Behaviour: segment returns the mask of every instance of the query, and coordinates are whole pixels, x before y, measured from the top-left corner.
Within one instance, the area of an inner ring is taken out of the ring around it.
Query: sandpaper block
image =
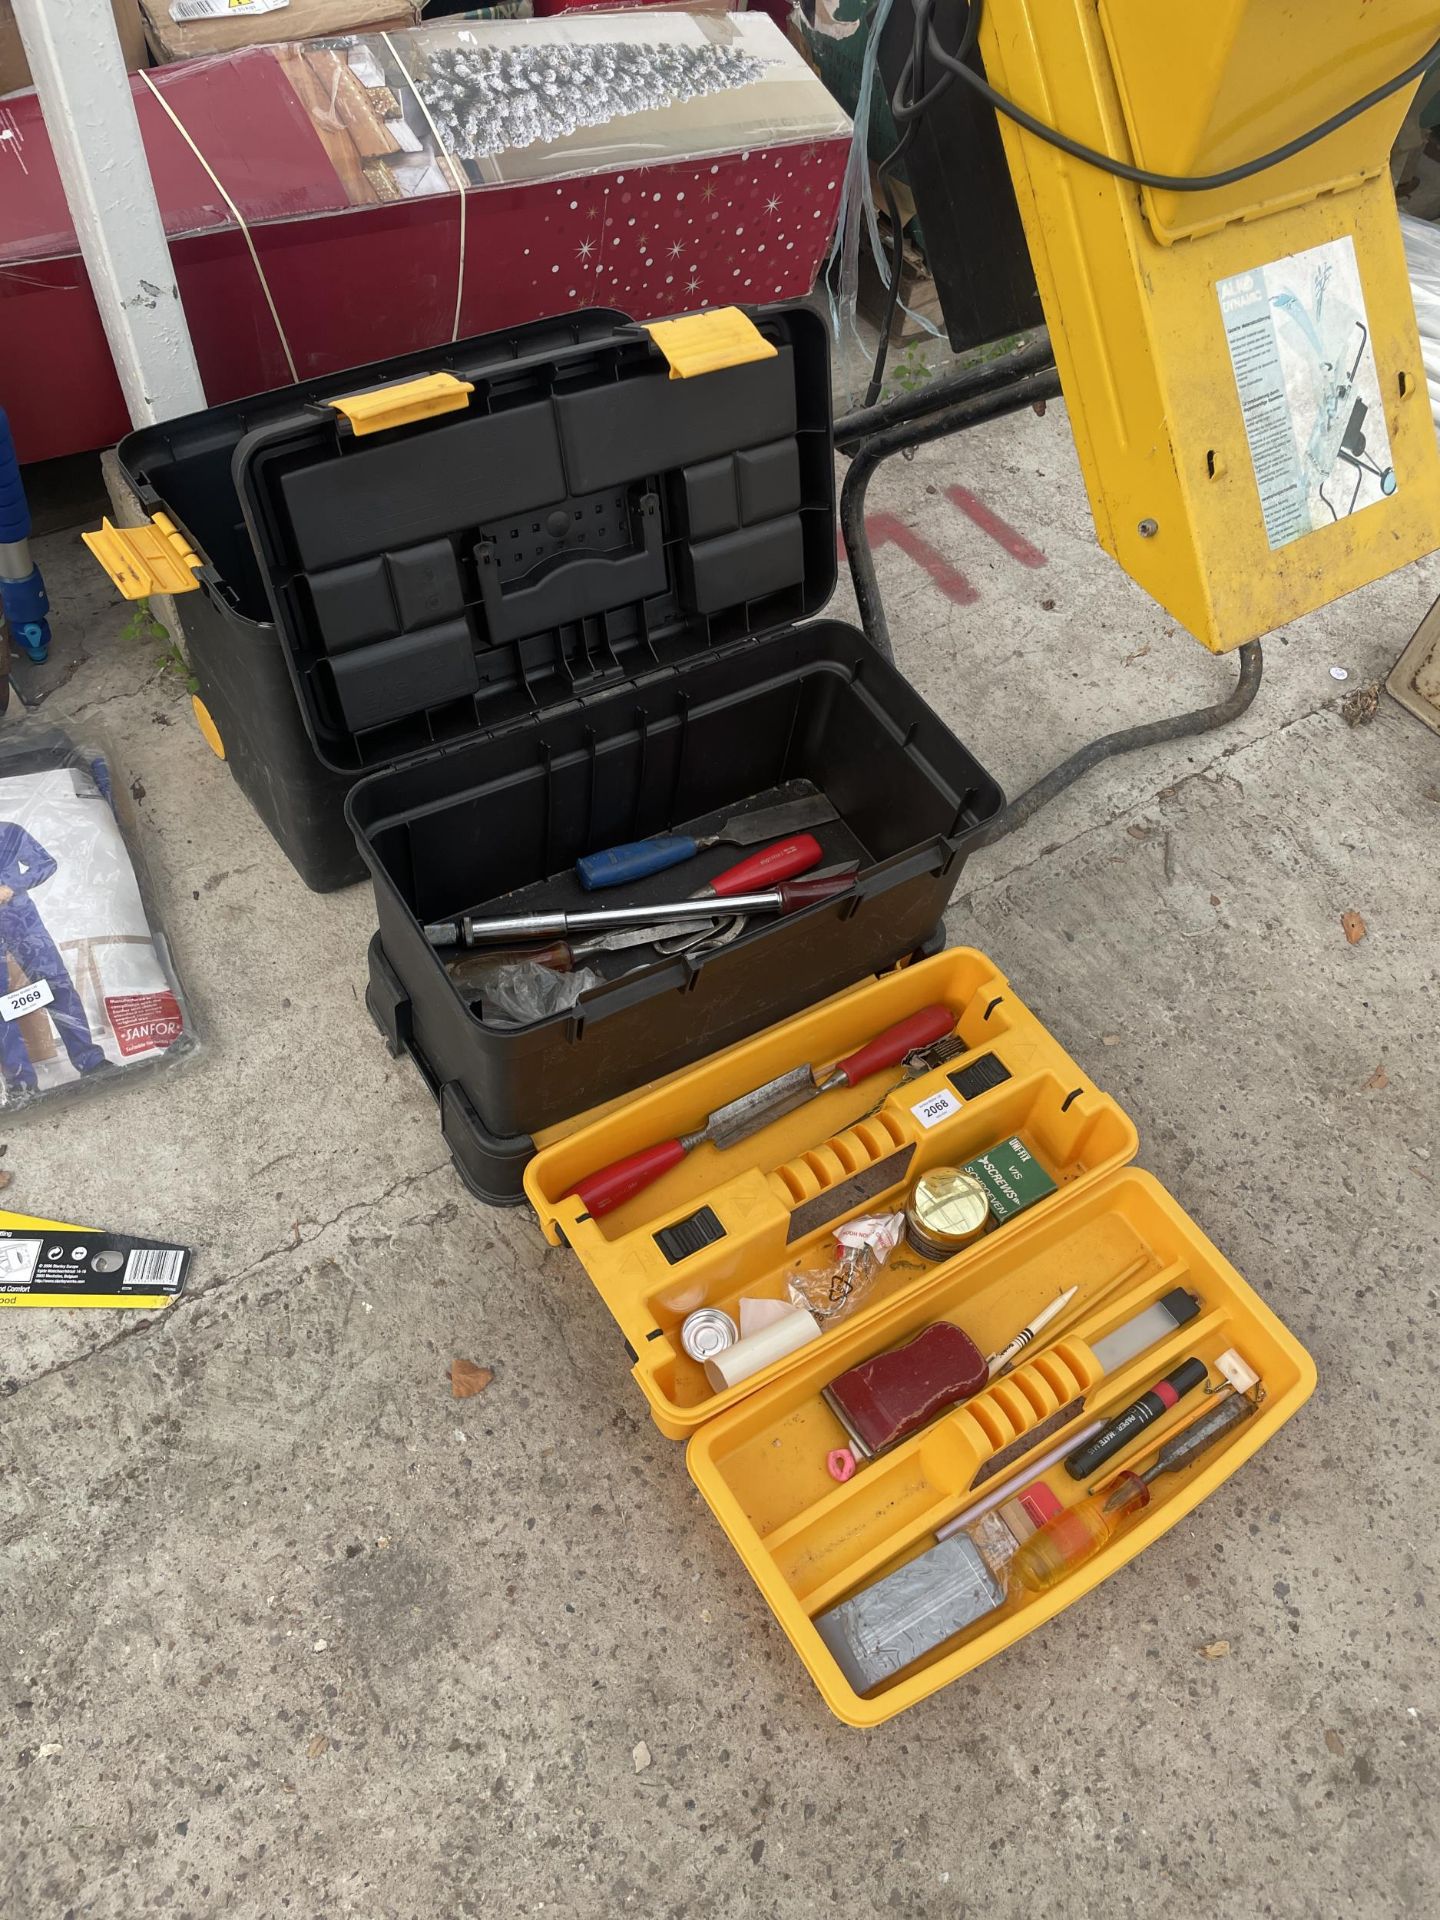
[[[938,1322],[922,1330],[907,1345],[882,1353],[844,1372],[823,1389],[823,1395],[858,1450],[866,1458],[874,1457],[919,1430],[952,1406],[970,1398],[988,1383],[988,1363],[968,1335],[949,1322]]]

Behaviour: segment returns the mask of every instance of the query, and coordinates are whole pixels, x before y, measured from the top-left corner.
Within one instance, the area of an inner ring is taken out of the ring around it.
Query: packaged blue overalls
[[[29,720],[0,722],[0,1108],[14,1108],[150,1061],[189,1053],[194,1043],[165,949],[146,905],[134,859],[113,807],[107,763],[97,751],[80,747],[58,729]]]

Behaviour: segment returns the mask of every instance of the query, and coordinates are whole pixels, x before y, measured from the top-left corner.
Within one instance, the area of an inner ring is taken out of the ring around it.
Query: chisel
[[[707,848],[721,844],[748,846],[789,835],[836,818],[836,809],[824,794],[817,793],[729,818],[715,833],[697,836],[672,833],[614,847],[583,857],[576,864],[577,876],[585,890],[601,889],[633,881],[689,860]]]
[[[809,1065],[797,1067],[713,1111],[697,1131],[657,1144],[603,1168],[579,1181],[572,1191],[582,1200],[591,1216],[603,1216],[678,1164],[696,1146],[706,1141],[724,1151],[826,1091],[857,1084],[866,1077],[899,1064],[909,1053],[953,1033],[956,1016],[944,1005],[932,1005],[885,1030],[822,1075]]]
[[[628,907],[545,911],[498,917],[465,916],[424,926],[425,936],[433,946],[486,946],[526,940],[544,940],[617,928],[651,925],[678,920],[713,919],[716,911],[714,898],[699,898]],[[725,897],[727,914],[787,913],[848,891],[854,884],[857,868],[853,862],[844,868],[785,881],[770,889]]]
[[[733,895],[752,891],[813,871],[823,858],[822,846],[812,834],[802,833],[764,847],[717,875],[707,884],[694,890],[693,898],[728,898]]]

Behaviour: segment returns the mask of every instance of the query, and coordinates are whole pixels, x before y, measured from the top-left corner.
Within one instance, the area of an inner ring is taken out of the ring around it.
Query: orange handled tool
[[[693,1147],[707,1141],[723,1151],[826,1091],[856,1084],[874,1073],[897,1065],[913,1052],[952,1034],[956,1017],[942,1004],[925,1008],[882,1032],[822,1075],[808,1065],[795,1068],[715,1110],[699,1130],[652,1146],[587,1176],[572,1189],[593,1217],[603,1216],[678,1164]]]

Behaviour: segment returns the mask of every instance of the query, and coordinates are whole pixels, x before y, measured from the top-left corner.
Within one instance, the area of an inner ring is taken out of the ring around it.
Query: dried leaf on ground
[[[1325,1745],[1331,1754],[1337,1757],[1343,1756],[1345,1752],[1344,1741],[1336,1730],[1326,1728],[1324,1732]]]
[[[1365,724],[1373,720],[1378,709],[1381,688],[1378,682],[1355,689],[1345,697],[1341,704],[1340,711],[1343,719],[1352,728]]]
[[[1221,898],[1217,895],[1213,893],[1209,895],[1209,904],[1214,908],[1220,907],[1222,903]]]
[[[1130,837],[1140,840],[1147,840],[1154,837],[1156,829],[1140,823],[1132,823],[1127,825],[1126,832]]]
[[[0,1192],[7,1188],[13,1183],[14,1177],[13,1173],[7,1170],[0,1169]]]
[[[1146,643],[1123,658],[1122,665],[1127,666],[1136,660],[1151,654],[1151,642]]]
[[[1121,1044],[1122,1036],[1117,1033],[1109,1033],[1102,1036],[1102,1045],[1109,1047]]]
[[[493,1369],[480,1366],[467,1359],[456,1357],[451,1361],[450,1376],[453,1398],[464,1399],[476,1396],[484,1391],[494,1378]]]
[[[1368,930],[1367,923],[1359,913],[1353,910],[1347,910],[1340,915],[1341,924],[1347,940],[1352,945],[1357,944],[1367,936]]]
[[[326,1752],[330,1743],[327,1736],[317,1733],[308,1744],[306,1752],[309,1759],[316,1759]]]
[[[1389,1076],[1383,1064],[1380,1064],[1366,1080],[1363,1085],[1366,1090],[1382,1090],[1389,1086]]]
[[[1228,1640],[1221,1639],[1204,1645],[1199,1650],[1206,1659],[1219,1659],[1228,1656],[1231,1650],[1231,1646]]]

